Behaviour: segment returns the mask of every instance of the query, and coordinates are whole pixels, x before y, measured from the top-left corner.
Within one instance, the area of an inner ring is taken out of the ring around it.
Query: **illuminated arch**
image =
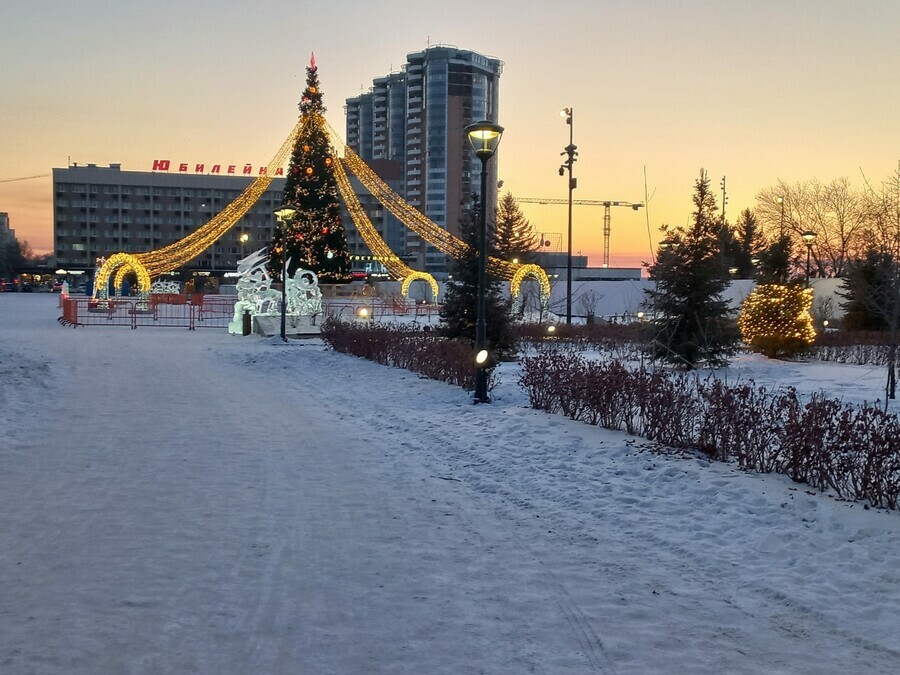
[[[401,286],[401,293],[403,296],[408,298],[408,294],[409,288],[412,282],[418,280],[424,280],[430,285],[433,296],[433,301],[437,303],[439,292],[439,285],[432,275],[428,273],[419,271],[413,271],[403,278]]]
[[[541,300],[548,300],[550,296],[551,290],[550,282],[548,277],[544,270],[539,266],[535,264],[526,264],[520,266],[516,271],[510,283],[510,293],[513,298],[518,297],[522,282],[526,277],[531,276],[539,282],[541,291]]]
[[[113,284],[113,289],[121,289],[128,273],[134,271],[136,272],[131,264],[124,264],[118,268],[115,272]]]
[[[149,294],[151,285],[149,273],[142,263],[133,255],[125,253],[117,253],[105,261],[98,272],[95,282],[95,297],[106,295],[108,291],[109,278],[115,270],[114,288],[119,287],[127,272],[134,271],[137,276],[139,291],[143,294]]]

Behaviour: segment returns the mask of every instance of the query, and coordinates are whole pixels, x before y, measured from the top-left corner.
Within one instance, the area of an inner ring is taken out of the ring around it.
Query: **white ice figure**
[[[318,286],[318,279],[316,274],[310,270],[298,269],[287,281],[287,309],[289,314],[306,317],[314,317],[322,312],[322,293]]]
[[[267,270],[268,257],[265,249],[260,249],[239,261],[237,270],[238,278],[236,285],[238,299],[235,304],[233,318],[229,325],[229,332],[233,334],[242,333],[242,318],[245,311],[249,311],[252,317],[263,316],[269,317],[281,314],[282,292],[272,287],[272,279]],[[298,317],[306,317],[312,322],[322,310],[322,296],[315,273],[309,270],[298,269],[293,276],[286,279],[285,297],[286,301],[285,313],[295,324]]]
[[[167,281],[157,280],[152,283],[150,290],[150,294],[180,294],[181,292],[180,283],[173,281]]]

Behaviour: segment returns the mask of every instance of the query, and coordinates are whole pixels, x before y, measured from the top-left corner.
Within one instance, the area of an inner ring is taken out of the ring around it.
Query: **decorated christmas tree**
[[[813,289],[795,283],[786,285],[776,284],[758,284],[743,303],[738,323],[744,340],[754,351],[759,352],[770,358],[781,356],[791,356],[813,344],[816,336],[811,313],[813,298]]]
[[[315,271],[321,283],[344,283],[350,280],[350,256],[342,223],[338,189],[333,164],[337,159],[329,142],[323,115],[325,110],[314,54],[307,69],[306,85],[299,107],[304,121],[293,149],[285,185],[281,209],[294,209],[292,214],[282,214],[272,242],[269,266],[274,278],[281,279],[284,260],[289,261],[288,276],[299,268]]]

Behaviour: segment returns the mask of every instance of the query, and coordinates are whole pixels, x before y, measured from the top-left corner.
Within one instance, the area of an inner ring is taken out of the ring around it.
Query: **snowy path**
[[[382,463],[382,450],[361,443],[356,422],[334,427],[313,388],[298,382],[277,394],[265,388],[266,380],[220,360],[207,346],[211,335],[166,330],[144,335],[126,330],[64,330],[50,325],[46,334],[22,353],[51,363],[52,401],[22,412],[35,427],[15,433],[3,452],[2,492],[8,515],[2,527],[2,594],[0,671],[48,673],[244,673],[603,672],[600,645],[568,627],[571,611],[554,602],[558,587],[540,581],[547,575],[490,514],[470,511],[454,482],[431,478],[416,467],[405,477],[396,476]],[[303,352],[329,359],[316,344]],[[51,353],[69,351],[73,358],[58,362]],[[240,414],[242,394],[254,401]]]
[[[744,475],[724,466],[641,453],[643,441],[526,410],[508,372],[492,406],[471,406],[467,393],[399,371],[324,351],[316,341],[284,346],[203,331],[58,328],[49,296],[1,298],[0,343],[0,483],[5,515],[0,525],[0,673],[794,673],[899,672],[900,518],[808,494],[777,477]]]
[[[877,546],[859,548],[854,541],[877,535],[886,517],[894,545],[898,544],[896,514],[854,514],[818,495],[809,495],[778,476],[747,476],[728,467],[634,452],[646,442],[507,404],[473,409],[464,394],[451,406],[430,403],[431,396],[404,406],[404,391],[384,388],[380,398],[370,402],[366,417],[375,437],[396,437],[401,449],[393,455],[402,463],[414,457],[473,491],[480,506],[493,506],[544,567],[543,582],[556,587],[556,600],[570,615],[572,629],[584,633],[583,652],[602,635],[604,657],[616,665],[609,672],[757,673],[762,672],[851,672],[860,668],[886,673],[899,671],[900,647],[895,639],[900,622],[890,601],[873,604],[867,588],[876,569],[896,602],[898,576],[887,552]],[[378,377],[385,368],[353,360],[357,378]],[[355,394],[331,391],[328,398],[352,410]],[[442,384],[416,381],[417,387],[433,387],[435,399]],[[835,564],[850,574],[836,578],[829,572]],[[345,368],[342,356],[334,355],[334,370]],[[835,548],[833,534],[848,537]],[[874,626],[858,622],[860,616],[871,619]],[[452,444],[448,429],[462,442]],[[838,560],[816,560],[834,554]],[[396,379],[416,379],[406,373]]]

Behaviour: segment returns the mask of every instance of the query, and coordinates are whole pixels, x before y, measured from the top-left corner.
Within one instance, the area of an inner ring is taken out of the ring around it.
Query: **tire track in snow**
[[[566,488],[585,489],[562,479],[547,482],[546,476],[556,474],[545,467],[533,466],[516,473],[517,477],[539,474],[544,477],[513,484],[506,479],[514,469],[509,465],[531,460],[511,452],[503,456],[503,465],[489,455],[459,444],[448,446],[445,430],[461,424],[460,415],[433,410],[416,421],[416,435],[425,447],[445,448],[447,452],[429,458],[450,464],[449,470],[441,469],[441,475],[449,474],[470,488],[487,495],[498,495],[521,510],[540,510],[544,518],[565,529],[574,521],[580,524],[578,531],[590,533],[595,515],[578,512],[579,494],[572,495]],[[705,588],[734,610],[757,621],[760,616],[729,600],[736,593],[749,592],[768,604],[779,608],[770,615],[790,617],[778,629],[791,634],[800,625],[807,638],[821,642],[836,639],[868,651],[869,655],[857,654],[859,658],[869,661],[874,652],[888,659],[900,658],[900,652],[855,634],[796,598],[763,583],[748,587],[737,584],[740,577],[730,573],[727,565],[721,565],[716,576],[709,576],[709,559],[696,553],[693,549],[642,529],[641,541],[606,529],[602,532],[605,540],[614,539],[621,549],[634,551],[637,557],[659,560],[659,565],[677,571],[682,580],[702,580]],[[366,421],[380,431],[389,433],[409,426],[410,419],[387,402],[389,392],[385,392],[386,402]],[[490,436],[490,426],[476,423],[465,430],[465,437],[476,437],[476,446],[496,447],[496,440]],[[558,427],[575,423],[561,418]],[[552,447],[557,439],[548,437],[547,447]],[[621,504],[610,503],[611,509],[621,509]],[[352,399],[346,398],[342,402],[349,406]],[[635,454],[635,461],[641,462],[640,455]],[[633,505],[640,505],[639,500],[631,500]],[[776,628],[780,622],[773,618]],[[668,460],[678,462],[691,460]]]
[[[553,589],[552,597],[573,634],[581,646],[582,654],[589,664],[592,672],[603,673],[615,673],[602,641],[596,633],[590,621],[549,566],[542,560],[536,558],[542,569],[542,576],[547,587]],[[380,432],[391,435],[397,427],[404,428],[407,420],[396,414],[396,408],[388,403],[368,412],[374,413],[369,423]],[[436,424],[437,431],[417,429],[417,435],[425,434],[435,445],[447,447],[448,438],[445,430],[453,426],[449,424]],[[333,405],[346,407],[352,409],[353,403],[352,397],[343,396],[339,390],[331,390],[328,395]],[[489,463],[476,453],[454,446],[452,450],[470,459],[473,465],[483,461],[485,466]],[[529,548],[521,538],[515,537],[518,547],[526,550]],[[491,433],[482,427],[483,433]]]

